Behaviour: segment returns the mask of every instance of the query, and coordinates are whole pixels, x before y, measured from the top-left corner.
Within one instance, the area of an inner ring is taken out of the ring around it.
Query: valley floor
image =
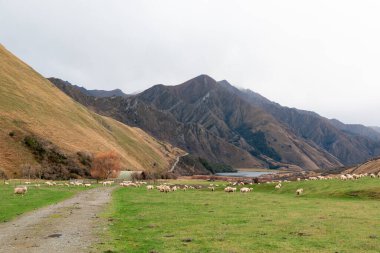
[[[355,252],[380,252],[380,179],[365,178],[356,181],[344,182],[338,180],[297,182],[285,183],[280,190],[274,190],[274,184],[253,185],[254,191],[249,193],[225,193],[221,184],[215,193],[207,189],[170,192],[166,194],[156,190],[148,191],[144,188],[119,188],[113,194],[113,202],[106,215],[111,220],[110,229],[104,236],[104,243],[98,247],[100,252],[227,252],[337,252],[342,253]],[[305,190],[305,195],[298,197],[294,196],[295,190],[300,187]]]

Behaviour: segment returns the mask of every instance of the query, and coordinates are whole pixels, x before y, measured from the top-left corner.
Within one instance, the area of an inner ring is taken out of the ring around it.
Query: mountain
[[[374,126],[370,127],[377,132],[380,133],[380,127]]]
[[[111,91],[105,90],[88,90],[83,87],[78,86],[76,85],[72,85],[74,86],[73,88],[78,91],[88,96],[91,96],[99,98],[108,97],[114,97],[118,96],[123,97],[127,97],[130,96],[124,93],[119,89],[109,90]],[[51,77],[47,79],[54,83],[57,87],[62,88],[68,87],[70,83],[57,78]]]
[[[138,128],[125,125],[111,118],[98,115],[76,102],[39,74],[0,45],[0,170],[5,171],[8,176],[20,176],[21,166],[25,167],[25,164],[46,166],[46,169],[56,168],[48,173],[59,173],[72,177],[84,175],[81,166],[86,164],[87,154],[111,150],[119,154],[124,169],[137,170],[149,169],[167,171],[179,155],[185,153],[167,143],[157,140]]]
[[[156,85],[149,89],[136,95],[126,98],[105,98],[77,97],[76,100],[101,114],[112,117],[122,122],[140,127],[157,138],[171,143],[182,148],[190,153],[195,154],[213,161],[227,163],[237,167],[250,167],[261,166],[275,168],[283,166],[298,169],[314,170],[320,168],[331,168],[364,161],[373,155],[372,145],[376,146],[375,141],[359,136],[353,137],[336,128],[327,120],[315,113],[284,107],[272,102],[258,94],[248,90],[239,90],[231,85],[226,81],[217,82],[204,74],[179,85],[173,86]],[[363,144],[357,148],[358,143]]]
[[[259,94],[249,90],[239,90],[224,80],[219,83],[230,90],[230,92],[237,95],[252,105],[257,106],[269,113],[280,122],[292,131],[296,135],[300,138],[311,141],[331,154],[339,159],[339,161],[345,165],[351,165],[361,163],[371,158],[380,154],[380,136],[370,128],[360,125],[347,125],[335,120],[330,120],[321,116],[314,112],[285,107],[269,100]]]
[[[380,129],[378,132],[375,127],[367,127],[363,125],[357,124],[345,124],[335,119],[331,119],[330,122],[337,128],[343,131],[353,135],[356,135],[369,138],[369,139],[377,141],[380,141]]]

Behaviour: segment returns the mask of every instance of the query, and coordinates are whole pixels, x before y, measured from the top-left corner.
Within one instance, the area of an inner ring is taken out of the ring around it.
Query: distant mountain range
[[[156,85],[138,94],[129,96],[110,96],[96,97],[92,94],[67,82],[54,78],[48,79],[59,88],[75,100],[100,114],[111,117],[126,124],[139,127],[159,139],[166,141],[185,150],[191,154],[203,157],[214,162],[222,162],[237,167],[266,167],[273,168],[286,167],[293,170],[312,170],[332,168],[360,163],[380,154],[380,133],[371,128],[359,125],[347,125],[335,120],[329,120],[315,113],[281,106],[250,90],[244,90],[238,89],[225,80],[218,82],[206,75],[202,75],[176,86]]]
[[[83,87],[75,85],[74,84],[74,88],[78,91],[88,96],[91,96],[99,98],[106,97],[113,97],[117,96],[124,97],[128,97],[128,95],[124,93],[119,89],[109,90],[111,91],[103,90],[88,90]],[[67,87],[71,85],[69,82],[58,79],[51,77],[53,78],[48,78],[48,79],[61,89],[65,89],[65,87]]]

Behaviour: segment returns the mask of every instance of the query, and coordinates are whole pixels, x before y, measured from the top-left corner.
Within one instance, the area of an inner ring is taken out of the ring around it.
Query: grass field
[[[110,252],[253,252],[380,252],[380,180],[367,178],[356,181],[344,182],[338,180],[297,182],[285,183],[282,189],[274,190],[274,184],[253,185],[254,191],[246,194],[238,193],[224,193],[221,186],[215,193],[208,190],[195,190],[171,192],[167,194],[156,191],[148,191],[144,188],[120,188],[113,193],[113,202],[106,215],[111,222],[109,230],[104,236],[104,243],[99,246],[101,251]],[[294,191],[302,186],[306,193],[300,197],[295,196]]]
[[[45,206],[51,204],[56,203],[72,196],[76,193],[86,189],[82,187],[70,187],[58,186],[50,187],[41,185],[41,187],[37,188],[32,186],[28,187],[28,191],[25,196],[17,195],[13,193],[14,186],[11,182],[11,185],[5,185],[0,181],[0,222],[8,221],[20,214]]]

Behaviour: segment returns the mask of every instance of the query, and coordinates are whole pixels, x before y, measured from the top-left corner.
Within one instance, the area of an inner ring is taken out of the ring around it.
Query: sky
[[[156,84],[175,85],[202,74],[206,74],[217,80],[225,79],[236,86],[250,89],[281,105],[314,111],[325,117],[338,119],[346,123],[355,123],[380,126],[380,14],[380,1],[358,0],[320,0],[316,1],[300,0],[267,0],[263,1],[247,0],[134,0],[0,0],[0,43],[47,78],[53,76],[90,89],[112,89],[119,88],[128,93],[144,90]]]

